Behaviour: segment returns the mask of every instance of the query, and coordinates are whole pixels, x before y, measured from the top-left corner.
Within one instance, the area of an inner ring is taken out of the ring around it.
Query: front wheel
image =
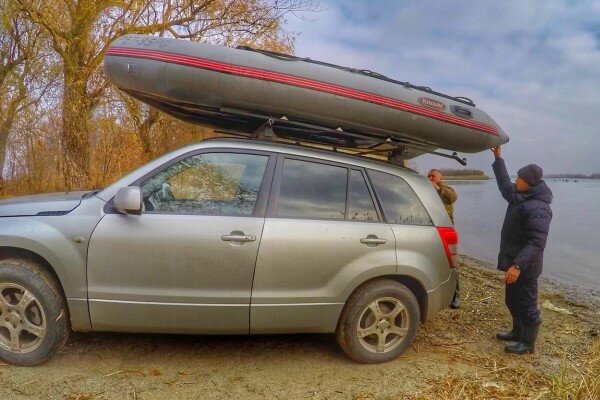
[[[336,332],[337,341],[346,354],[356,361],[363,363],[380,363],[390,361],[396,358],[405,351],[415,338],[420,322],[420,313],[418,301],[410,290],[398,282],[388,279],[383,279],[370,282],[359,288],[350,296],[342,312]]]
[[[66,341],[70,331],[65,300],[52,277],[35,264],[20,260],[0,260],[0,360],[12,364],[24,366],[30,366],[40,364],[47,360],[60,350]]]

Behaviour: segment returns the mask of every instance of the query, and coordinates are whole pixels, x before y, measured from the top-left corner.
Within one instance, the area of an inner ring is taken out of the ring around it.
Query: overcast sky
[[[503,149],[511,174],[527,163],[537,163],[548,173],[578,172],[585,173],[600,172],[600,157],[595,140],[600,140],[600,0],[472,1],[320,0],[321,13],[306,16],[309,20],[288,17],[288,29],[299,33],[295,54],[348,66],[373,70],[396,79],[426,86],[454,96],[467,96],[499,123],[512,139]],[[458,163],[430,156],[415,159],[420,171],[433,167],[461,167]],[[470,166],[491,172],[492,154],[487,152],[466,155]]]

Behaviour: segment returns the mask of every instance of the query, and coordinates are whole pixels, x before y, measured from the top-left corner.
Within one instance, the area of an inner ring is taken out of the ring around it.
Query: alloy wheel
[[[11,283],[0,283],[0,346],[14,353],[27,353],[32,351],[39,347],[45,337],[47,326],[46,318],[43,310],[38,300],[30,291],[19,285]]]
[[[400,345],[407,334],[410,321],[408,310],[401,300],[393,297],[384,297],[375,300],[366,307],[359,318],[356,333],[360,343],[363,348],[372,353],[386,353],[393,350]]]

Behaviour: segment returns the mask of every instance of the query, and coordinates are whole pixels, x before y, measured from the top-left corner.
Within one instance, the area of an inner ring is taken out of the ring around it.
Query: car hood
[[[83,197],[92,191],[77,191],[79,192],[57,193],[53,193],[24,196],[12,198],[6,200],[0,201],[0,217],[45,215],[47,216],[58,215],[62,215],[66,214],[79,206]]]

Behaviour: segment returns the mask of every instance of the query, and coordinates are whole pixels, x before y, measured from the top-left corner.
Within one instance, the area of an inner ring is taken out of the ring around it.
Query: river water
[[[600,291],[600,180],[588,180],[570,181],[548,179],[546,182],[554,194],[554,200],[552,204],[553,218],[544,258],[544,269],[542,275],[568,284]],[[460,237],[459,252],[485,261],[496,262],[499,248],[501,228],[507,204],[500,194],[494,179],[487,181],[451,181],[447,183],[455,189],[459,197],[455,205],[455,215],[456,227]]]

